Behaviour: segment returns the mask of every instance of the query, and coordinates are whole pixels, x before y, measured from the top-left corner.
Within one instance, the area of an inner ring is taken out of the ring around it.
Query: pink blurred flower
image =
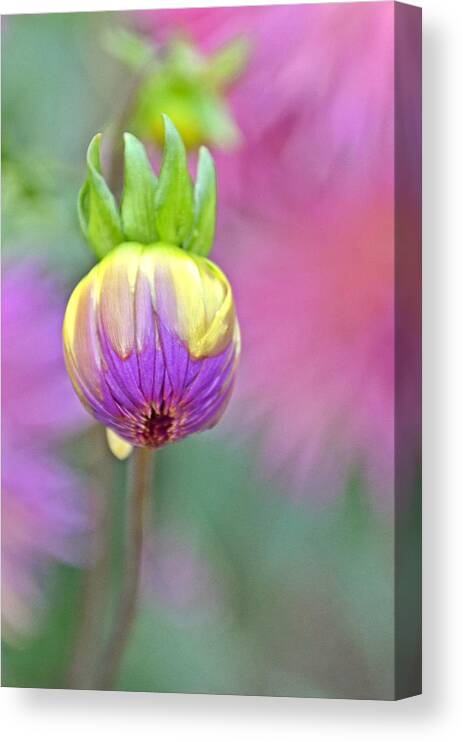
[[[156,39],[174,33],[188,35],[204,52],[209,53],[240,34],[251,41],[251,59],[246,73],[232,91],[231,100],[233,111],[244,136],[244,144],[237,156],[227,153],[219,165],[219,175],[223,192],[240,196],[241,205],[249,208],[249,199],[268,216],[270,209],[284,204],[293,210],[296,201],[304,209],[325,194],[331,199],[335,192],[345,193],[347,180],[350,187],[370,176],[390,184],[392,176],[393,130],[394,55],[393,36],[394,22],[393,3],[361,5],[327,4],[292,6],[185,9],[141,12],[138,18],[145,28],[152,28]]]
[[[139,16],[157,36],[174,32],[187,33],[207,52],[240,33],[250,38],[254,52],[247,72],[232,93],[232,105],[245,142],[239,152],[222,154],[218,163],[222,210],[217,238],[222,260],[233,282],[243,328],[243,358],[233,408],[241,426],[245,410],[250,427],[261,430],[263,462],[268,473],[282,472],[294,491],[321,498],[338,493],[351,472],[360,467],[372,493],[391,505],[394,480],[395,321],[394,301],[394,2],[161,11]],[[410,374],[402,403],[410,414],[404,432],[408,448],[407,461],[413,469],[417,442],[417,369],[419,365],[419,317],[411,305],[402,317],[401,342],[407,350]],[[400,164],[412,183],[410,200],[402,210],[410,245],[417,244],[419,229],[412,189],[418,173],[413,146]],[[403,82],[405,96],[419,81],[419,71],[411,65]],[[416,266],[411,262],[406,278],[412,291]],[[409,137],[419,136],[419,109]]]
[[[2,416],[3,430],[2,453],[2,631],[8,639],[16,639],[33,631],[38,622],[38,613],[42,608],[42,583],[48,567],[55,560],[74,561],[79,555],[78,540],[86,526],[82,493],[77,479],[53,452],[52,445],[85,424],[85,417],[67,379],[62,354],[61,327],[64,308],[55,285],[35,264],[24,262],[4,270],[2,290]]]
[[[261,224],[241,234],[239,251],[226,257],[236,290],[236,299],[242,320],[244,359],[237,389],[239,397],[232,408],[250,428],[258,426],[263,436],[263,459],[267,471],[272,474],[284,472],[296,492],[309,491],[314,498],[337,494],[354,465],[362,466],[372,491],[391,487],[393,474],[394,328],[394,298],[392,289],[394,273],[392,212],[379,196],[368,198],[366,213],[359,213],[354,203],[323,209],[324,218],[313,220],[300,214],[291,222]]]

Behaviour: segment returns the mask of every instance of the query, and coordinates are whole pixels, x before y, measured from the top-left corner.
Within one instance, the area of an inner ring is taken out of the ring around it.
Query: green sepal
[[[114,197],[106,183],[101,172],[100,153],[101,134],[97,134],[92,140],[87,151],[87,179],[79,193],[78,204],[79,221],[83,232],[100,259],[110,250],[124,241],[121,221]]]
[[[249,41],[243,37],[237,37],[217,50],[208,60],[208,79],[217,89],[221,90],[225,89],[239,78],[244,71],[250,58],[251,48]]]
[[[204,257],[208,255],[212,247],[215,233],[217,189],[216,180],[216,172],[213,159],[207,148],[201,147],[199,151],[197,177],[194,192],[194,220],[192,232],[185,246],[187,250]]]
[[[143,145],[136,137],[129,133],[124,133],[124,187],[121,205],[121,211],[123,230],[126,240],[148,244],[157,241],[158,237],[156,225],[155,197],[156,195],[157,179],[153,172],[151,165]]]
[[[212,92],[202,97],[200,101],[204,130],[207,140],[213,146],[220,148],[225,151],[231,150],[241,143],[241,133],[234,121],[227,103],[220,95]]]
[[[156,222],[158,234],[161,241],[176,245],[182,245],[188,238],[191,232],[194,216],[194,207],[193,186],[188,169],[187,158],[184,144],[177,130],[170,119],[166,115],[162,114],[164,122],[164,157],[156,192]]]
[[[102,41],[103,45],[110,54],[131,69],[136,72],[144,68],[151,62],[155,63],[155,48],[152,41],[148,42],[141,36],[132,32],[125,28],[116,26],[105,30],[102,36]]]
[[[88,179],[87,179],[82,186],[79,191],[78,195],[77,208],[80,227],[83,234],[88,240],[88,225],[89,203],[89,195],[90,187]]]

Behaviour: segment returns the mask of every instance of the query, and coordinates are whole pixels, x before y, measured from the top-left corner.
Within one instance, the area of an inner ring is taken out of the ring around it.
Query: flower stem
[[[110,689],[114,683],[135,616],[139,584],[143,542],[144,520],[145,509],[151,487],[152,451],[147,448],[135,448],[132,455],[133,477],[132,489],[129,495],[127,522],[127,550],[121,595],[109,640],[104,651],[101,663],[101,671],[97,687],[101,689]]]
[[[109,495],[112,489],[113,470],[112,457],[108,450],[105,432],[103,426],[95,425],[92,434],[88,436],[88,453],[87,457],[90,461],[89,478],[95,483],[89,494],[90,505],[93,527],[89,534],[88,551],[89,555],[82,604],[82,609],[68,681],[69,687],[84,689],[91,687],[95,664],[95,658],[99,652],[102,617],[105,613],[107,596],[107,577],[109,564],[110,522]]]

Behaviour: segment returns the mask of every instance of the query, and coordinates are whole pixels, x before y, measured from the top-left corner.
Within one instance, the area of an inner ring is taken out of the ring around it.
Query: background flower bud
[[[67,306],[63,331],[65,360],[74,388],[85,407],[94,417],[133,445],[156,448],[217,424],[230,397],[239,353],[239,332],[230,285],[221,270],[210,261],[174,246],[158,243],[147,247],[136,243],[126,243],[109,253],[76,287]]]
[[[199,146],[205,144],[226,150],[234,149],[241,141],[241,135],[227,100],[227,93],[245,71],[251,51],[245,37],[241,33],[206,56],[188,39],[180,36],[169,39],[160,48],[141,35],[120,27],[114,27],[104,34],[103,41],[108,52],[136,74],[139,80],[129,119],[129,129],[143,139],[163,147],[165,135],[162,114],[167,114],[174,124],[188,150],[197,150]]]

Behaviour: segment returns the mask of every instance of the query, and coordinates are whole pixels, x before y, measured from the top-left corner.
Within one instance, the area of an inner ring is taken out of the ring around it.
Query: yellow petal
[[[131,444],[126,441],[113,431],[107,427],[106,432],[108,445],[113,455],[120,460],[125,460],[131,453],[133,448]]]
[[[111,252],[99,265],[99,280],[98,299],[99,309],[102,325],[107,334],[113,350],[123,359],[128,357],[135,349],[135,311],[134,300],[139,260],[144,247],[133,243],[125,243],[117,249]]]
[[[140,260],[140,271],[150,283],[154,309],[160,313],[170,330],[176,333],[181,340],[185,342],[192,356],[198,358],[220,354],[232,339],[236,322],[231,286],[222,271],[212,262],[204,258],[189,253],[177,247],[159,243],[145,248]]]

